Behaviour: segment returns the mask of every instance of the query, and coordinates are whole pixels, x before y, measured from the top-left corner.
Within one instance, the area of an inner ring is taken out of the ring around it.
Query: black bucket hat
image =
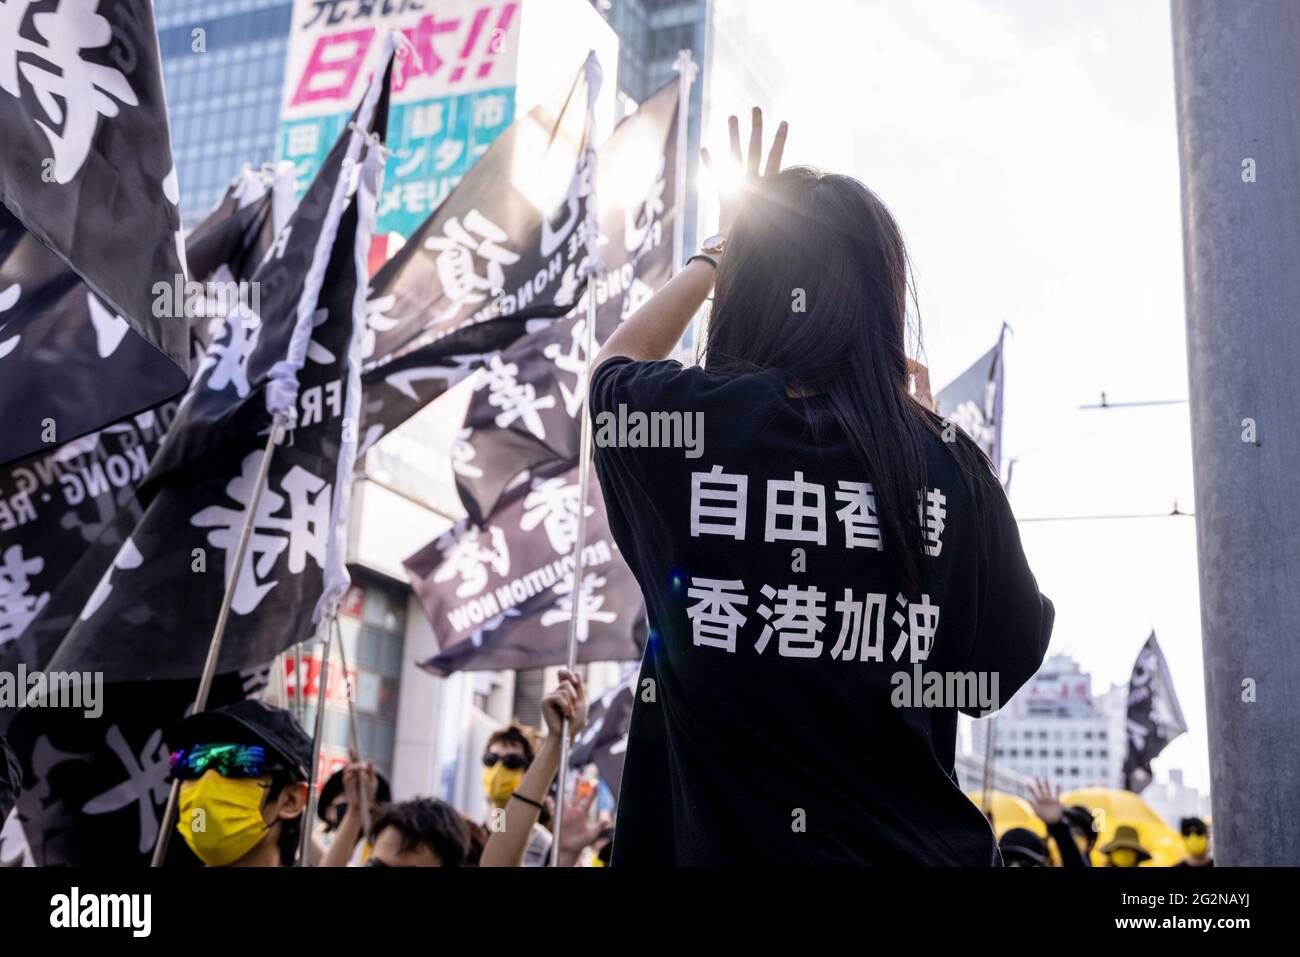
[[[317,807],[317,813],[321,820],[331,824],[325,817],[325,813],[328,808],[343,792],[343,777],[345,768],[341,768],[326,780],[320,792]],[[376,771],[377,785],[375,801],[376,805],[391,803],[391,789],[388,781],[383,775]]]
[[[1011,828],[1003,834],[998,843],[999,848],[1006,863],[1030,864],[1034,866],[1047,866],[1048,854],[1045,842],[1034,832],[1025,828]]]

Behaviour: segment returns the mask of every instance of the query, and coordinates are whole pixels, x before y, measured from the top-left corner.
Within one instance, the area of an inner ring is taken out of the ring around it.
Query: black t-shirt
[[[716,375],[672,361],[640,362],[618,358],[604,361],[593,374],[590,395],[598,470],[613,535],[644,592],[651,627],[634,706],[613,846],[613,865],[854,864],[991,865],[1000,861],[989,823],[955,782],[956,697],[964,691],[966,712],[982,712],[997,677],[996,703],[1003,704],[1040,666],[1055,615],[1027,566],[1009,505],[991,472],[966,480],[939,438],[929,440],[923,530],[936,572],[931,593],[903,595],[883,557],[871,490],[824,397],[789,399],[777,374]],[[923,697],[933,671],[949,693],[946,701]],[[984,532],[974,516],[969,486],[984,500]],[[984,697],[960,678],[984,674]],[[702,425],[702,449],[683,417]]]

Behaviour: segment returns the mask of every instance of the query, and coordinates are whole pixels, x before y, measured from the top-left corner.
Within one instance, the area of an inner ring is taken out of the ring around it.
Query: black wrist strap
[[[707,262],[716,272],[718,264],[716,260],[712,257],[703,253],[699,253],[689,258],[683,266],[688,266],[693,262],[699,260]]]
[[[510,797],[518,799],[541,810],[545,809],[543,805],[537,801],[531,799],[516,792],[514,792]]]

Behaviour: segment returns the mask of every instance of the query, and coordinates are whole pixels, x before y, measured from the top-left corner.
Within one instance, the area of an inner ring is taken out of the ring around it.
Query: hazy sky
[[[763,77],[765,110],[792,121],[787,160],[854,174],[874,189],[892,210],[906,233],[918,283],[926,360],[938,389],[993,344],[1004,320],[1008,325],[1004,455],[1017,459],[1010,501],[1019,518],[1163,512],[1194,509],[1187,405],[1130,410],[1079,411],[1105,391],[1113,402],[1187,397],[1179,189],[1168,0],[807,0],[715,0],[722,22],[752,31],[734,44]],[[1126,679],[1140,646],[1154,627],[1169,661],[1190,731],[1167,750],[1155,768],[1183,767],[1189,784],[1209,788],[1193,518],[1021,523],[1022,539],[1041,588],[1057,605],[1052,651],[1071,653],[1092,676],[1095,693]],[[725,148],[725,114],[752,104],[715,102],[705,141]]]

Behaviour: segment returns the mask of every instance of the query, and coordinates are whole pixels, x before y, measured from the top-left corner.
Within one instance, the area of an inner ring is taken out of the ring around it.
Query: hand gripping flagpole
[[[339,653],[343,678],[347,686],[347,698],[353,756],[353,760],[359,763],[362,759],[359,731],[355,700],[355,688],[349,678],[346,651],[336,613],[333,618],[335,637]],[[363,840],[369,835],[371,824],[371,812],[365,779],[359,785],[359,797],[363,828]]]
[[[191,714],[196,714],[205,710],[219,661],[224,634],[239,574],[244,564],[247,548],[255,522],[262,494],[265,488],[275,448],[284,432],[286,418],[278,417],[272,424],[243,522],[201,678]],[[179,797],[180,779],[173,779],[150,865],[157,868],[163,864],[170,841],[172,824],[176,815]]]
[[[587,96],[587,132],[584,146],[589,172],[589,185],[585,221],[580,227],[585,230],[585,255],[579,270],[586,281],[585,355],[582,385],[585,391],[589,384],[591,364],[597,346],[596,331],[597,312],[595,282],[604,265],[599,252],[599,224],[597,212],[596,164],[594,106],[602,81],[601,68],[593,50],[586,60]],[[591,441],[588,409],[585,400],[580,413],[578,497],[577,514],[573,551],[574,563],[570,597],[571,610],[567,643],[566,668],[571,672],[575,669],[580,618],[583,574],[583,556],[586,534],[586,514],[591,466]],[[561,747],[556,804],[552,830],[551,866],[558,866],[570,747],[569,718],[563,717],[561,729]]]

